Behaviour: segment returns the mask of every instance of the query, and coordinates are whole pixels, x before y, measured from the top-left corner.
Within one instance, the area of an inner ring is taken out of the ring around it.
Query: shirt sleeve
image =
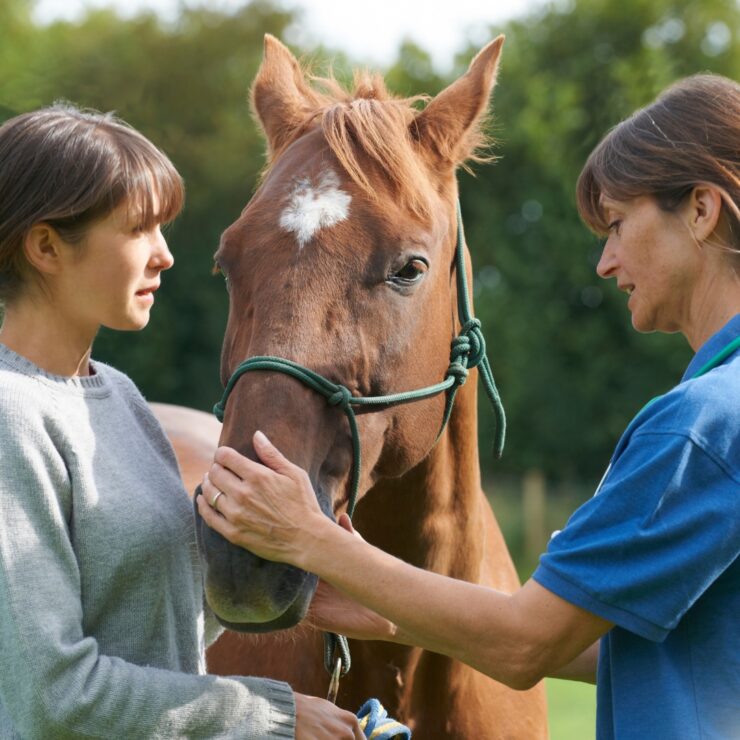
[[[294,738],[295,709],[293,692],[287,684],[266,679],[196,675],[131,664],[119,658],[100,653],[96,640],[83,632],[80,575],[67,522],[73,504],[65,462],[39,418],[29,420],[22,407],[8,410],[8,399],[2,401],[0,433],[0,584],[0,722],[4,712],[10,717],[18,734],[25,738],[195,738]],[[5,411],[14,415],[11,424]]]
[[[635,434],[610,470],[597,494],[574,513],[565,528],[554,536],[533,577],[538,583],[570,602],[647,639],[661,642],[702,594],[740,555],[740,483],[726,465],[685,434],[651,432]]]

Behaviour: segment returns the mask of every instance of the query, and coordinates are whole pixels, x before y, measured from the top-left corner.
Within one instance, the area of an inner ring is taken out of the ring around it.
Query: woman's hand
[[[365,736],[359,725],[357,717],[349,711],[343,710],[326,700],[316,697],[300,694],[294,692],[296,709],[296,740],[364,740]]]
[[[260,431],[253,436],[253,446],[262,463],[255,462],[228,447],[220,447],[215,453],[213,465],[204,478],[198,502],[199,512],[206,524],[234,544],[245,548],[266,559],[290,563],[308,570],[301,561],[309,554],[313,545],[318,545],[324,531],[335,526],[320,510],[316,497],[306,472],[286,459]]]
[[[339,590],[324,581],[320,581],[312,601],[307,617],[312,626],[325,631],[338,633],[354,639],[391,641],[397,631],[394,624],[374,611],[360,604]],[[339,517],[338,524],[358,538],[362,539],[359,533],[354,530],[349,515],[343,514]]]
[[[291,563],[310,570],[310,544],[325,542],[325,534],[316,536],[318,531],[332,529],[332,523],[321,511],[305,471],[290,462],[258,431],[253,440],[254,448],[263,464],[252,461],[225,446],[216,451],[214,464],[204,478],[198,504],[201,515],[209,526],[231,542],[268,559]],[[327,583],[320,581],[307,618],[316,628],[340,633],[356,639],[391,640],[396,632],[395,625],[372,610],[363,606]],[[362,541],[345,513],[338,519],[341,527]],[[216,508],[211,505],[217,495]]]

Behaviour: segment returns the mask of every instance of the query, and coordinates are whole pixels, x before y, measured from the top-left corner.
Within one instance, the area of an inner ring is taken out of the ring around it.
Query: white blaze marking
[[[298,181],[290,195],[288,204],[280,218],[280,225],[284,230],[295,233],[301,249],[319,229],[332,226],[348,218],[351,196],[339,189],[340,180],[334,171],[328,170],[321,175],[317,185],[313,187],[309,178],[303,178]]]

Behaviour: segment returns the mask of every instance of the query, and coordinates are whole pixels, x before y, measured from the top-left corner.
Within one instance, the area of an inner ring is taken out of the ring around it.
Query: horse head
[[[450,343],[457,330],[455,267],[457,167],[473,155],[482,138],[480,127],[494,83],[503,37],[496,38],[473,59],[467,72],[420,109],[415,105],[421,98],[398,99],[390,95],[380,77],[357,73],[351,93],[331,79],[310,82],[296,59],[277,39],[267,35],[264,59],[252,88],[252,106],[268,143],[268,167],[256,192],[237,220],[225,230],[215,260],[227,283],[231,303],[220,363],[224,385],[238,366],[250,357],[271,356],[290,360],[349,390],[353,396],[382,396],[434,385],[444,379],[450,362]],[[339,396],[331,402],[288,374],[261,370],[242,374],[226,402],[221,442],[254,459],[251,437],[260,428],[291,461],[307,470],[322,510],[332,518],[347,507],[353,459],[349,425]],[[235,630],[258,632],[292,627],[304,617],[316,585],[316,577],[288,565],[269,562],[229,543],[198,520],[198,531],[208,602],[223,624]],[[419,463],[434,445],[445,411],[444,393],[420,401],[357,411],[357,426],[362,443],[360,497],[380,478],[401,476]]]

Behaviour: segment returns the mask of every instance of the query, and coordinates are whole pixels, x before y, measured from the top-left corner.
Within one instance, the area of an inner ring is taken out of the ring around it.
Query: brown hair
[[[0,300],[7,302],[16,297],[31,271],[23,253],[23,241],[32,225],[43,222],[53,227],[66,242],[76,244],[80,242],[91,225],[125,202],[141,211],[142,225],[146,227],[173,220],[182,208],[185,193],[182,179],[166,155],[139,133],[114,115],[82,110],[68,104],[56,105],[14,117],[0,126]],[[154,194],[160,201],[158,213],[154,211]]]
[[[699,74],[681,80],[664,91],[651,105],[639,110],[611,130],[590,155],[578,180],[576,194],[578,210],[585,223],[599,235],[608,233],[605,213],[600,201],[602,195],[618,201],[626,201],[642,195],[652,195],[663,210],[674,213],[696,185],[704,183],[718,187],[722,195],[724,218],[730,240],[724,247],[740,251],[740,83],[717,75]]]

